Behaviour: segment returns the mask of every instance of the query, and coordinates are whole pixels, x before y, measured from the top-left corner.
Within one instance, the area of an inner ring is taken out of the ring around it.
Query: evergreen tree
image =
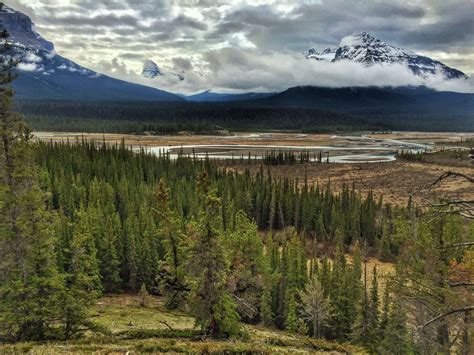
[[[49,337],[59,314],[59,304],[63,291],[62,278],[58,271],[54,251],[54,219],[47,207],[45,193],[40,189],[39,182],[38,169],[33,160],[31,146],[31,133],[18,114],[12,111],[13,89],[9,86],[14,78],[12,72],[14,63],[6,61],[4,54],[8,51],[7,34],[4,30],[1,35],[2,44],[0,48],[2,60],[0,64],[0,232],[0,313],[3,321],[0,327],[5,330],[8,337],[18,340],[35,339],[43,339]]]
[[[64,335],[67,340],[86,328],[95,327],[88,319],[88,311],[90,306],[94,304],[101,292],[101,281],[94,240],[91,230],[91,221],[86,211],[82,209],[76,212],[76,221],[73,238],[66,252],[69,256],[66,268],[65,283],[66,288],[64,297],[61,302],[62,317],[64,324]]]
[[[271,233],[268,237],[268,241],[266,247],[266,251],[263,257],[263,261],[262,272],[263,283],[262,292],[260,300],[260,314],[263,324],[267,326],[273,325],[274,319],[273,304],[274,306],[274,290],[277,279],[277,275],[275,275],[275,269],[274,271],[272,260],[275,252]]]
[[[189,226],[188,236],[189,248],[188,252],[189,258],[188,270],[192,278],[192,289],[190,297],[191,305],[191,311],[195,318],[196,323],[204,333],[214,337],[227,337],[238,336],[241,332],[236,305],[226,289],[229,264],[222,243],[222,224],[220,212],[220,200],[215,196],[215,192],[211,189],[208,174],[204,171],[197,179],[200,197],[202,201],[199,220]]]
[[[295,294],[291,293],[287,302],[288,302],[286,314],[285,325],[285,329],[290,332],[296,333],[297,332],[299,328],[299,324],[297,314],[297,306],[295,298]]]
[[[382,338],[388,323],[389,312],[390,302],[390,285],[387,281],[387,283],[384,290],[383,305],[383,309],[381,315],[380,324],[379,339],[383,339]]]
[[[377,269],[374,265],[373,271],[373,275],[371,285],[370,297],[369,302],[367,315],[368,319],[367,330],[367,337],[365,340],[365,344],[371,349],[376,349],[379,339],[379,301],[378,290]]]
[[[171,309],[177,307],[181,304],[188,289],[185,282],[185,278],[184,261],[185,259],[182,242],[183,236],[178,217],[170,208],[169,203],[169,192],[163,179],[161,179],[156,189],[154,199],[154,213],[158,221],[158,233],[163,240],[165,252],[164,259],[161,266],[163,274],[161,278],[161,286],[166,297],[166,307]]]
[[[350,293],[352,277],[350,270],[348,268],[341,244],[338,244],[334,257],[329,291],[330,293],[331,307],[333,311],[331,319],[329,320],[330,336],[335,339],[342,341],[348,340],[352,327],[353,327],[352,310],[354,300],[350,299]]]
[[[138,290],[138,263],[139,247],[137,244],[138,235],[139,231],[138,222],[135,215],[131,214],[125,221],[123,232],[123,262],[122,266],[123,274],[122,278],[126,283],[125,287],[133,292]]]
[[[235,217],[235,226],[233,231],[226,233],[226,237],[223,241],[224,248],[226,249],[230,266],[228,281],[229,290],[234,296],[237,301],[239,312],[243,321],[255,321],[258,314],[259,300],[262,289],[262,276],[263,242],[257,230],[257,226],[248,219],[243,211],[239,211]]]
[[[392,354],[396,355],[401,354],[408,354],[412,353],[412,349],[408,335],[406,323],[407,322],[404,311],[399,301],[392,303],[392,308],[389,313],[387,326],[380,344],[380,352],[386,354]]]

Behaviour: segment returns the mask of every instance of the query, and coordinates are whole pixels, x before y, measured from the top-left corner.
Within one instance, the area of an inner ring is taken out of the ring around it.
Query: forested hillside
[[[259,100],[236,102],[202,102],[161,103],[141,102],[89,102],[18,100],[15,105],[17,111],[25,115],[28,122],[34,130],[47,131],[101,132],[114,133],[134,133],[153,132],[159,134],[171,134],[183,131],[191,131],[199,133],[207,133],[217,129],[223,129],[239,131],[260,130],[287,130],[318,133],[345,131],[385,131],[390,130],[435,131],[474,131],[473,111],[452,112],[441,109],[431,110],[423,110],[425,103],[414,104],[415,110],[407,110],[393,102],[386,106],[379,103],[372,105],[363,100],[358,104],[354,98],[349,106],[343,103],[344,99],[331,97],[330,101],[337,101],[328,106],[324,104],[325,99],[316,98],[311,100],[312,105],[294,103],[289,104]],[[446,105],[452,108],[451,102]]]
[[[380,130],[384,126],[376,123],[370,123],[364,119],[356,119],[348,114],[314,109],[263,107],[246,104],[220,103],[166,103],[132,102],[125,103],[115,102],[96,102],[40,101],[18,101],[15,109],[24,114],[32,129],[46,131],[106,132],[125,133],[141,133],[145,132],[166,133],[176,133],[182,131],[193,131],[199,133],[204,133],[218,129],[241,130],[301,130],[303,126],[305,131],[312,132],[318,132],[358,130]]]

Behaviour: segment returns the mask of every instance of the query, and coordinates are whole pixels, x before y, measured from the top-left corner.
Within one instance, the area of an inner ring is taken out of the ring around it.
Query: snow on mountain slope
[[[451,68],[440,62],[388,44],[366,32],[361,33],[344,37],[337,48],[327,48],[321,52],[317,52],[313,47],[304,53],[307,59],[311,59],[329,61],[334,62],[344,60],[348,60],[361,63],[368,65],[379,64],[386,64],[403,63],[415,74],[424,77],[430,74],[440,74],[448,79],[459,78],[467,78],[465,74],[457,69]]]
[[[178,74],[171,71],[164,71],[153,61],[149,59],[145,61],[142,72],[142,76],[146,78],[153,79],[165,76],[169,76],[169,75],[177,77],[180,81],[184,80],[184,78],[183,74]]]
[[[149,87],[118,80],[85,68],[57,54],[52,43],[44,39],[35,29],[34,25],[28,16],[7,6],[3,5],[0,10],[0,30],[6,30],[9,34],[10,49],[2,56],[5,61],[12,59],[19,62],[17,69],[21,75],[13,82],[17,97],[23,99],[54,99],[77,100],[132,100],[137,101],[141,100],[154,101],[182,101],[183,99],[171,93]]]
[[[142,76],[146,77],[147,78],[155,78],[159,76],[162,76],[163,74],[157,64],[151,60],[146,60],[143,67]]]

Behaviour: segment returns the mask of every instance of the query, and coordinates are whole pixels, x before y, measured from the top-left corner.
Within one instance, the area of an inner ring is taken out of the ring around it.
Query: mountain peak
[[[54,44],[46,40],[36,31],[33,23],[28,16],[5,5],[0,2],[1,7],[0,12],[0,30],[6,30],[10,35],[9,39],[14,46],[50,52],[54,51]]]
[[[150,59],[147,59],[144,63],[144,64],[142,72],[142,76],[146,77],[147,78],[155,78],[164,74],[162,72],[156,63]]]
[[[349,46],[358,46],[369,45],[377,43],[383,43],[383,42],[376,38],[374,36],[367,32],[361,32],[361,33],[353,35],[346,36],[342,38],[340,43],[339,45],[340,47]]]
[[[413,52],[404,50],[395,46],[390,45],[367,32],[360,33],[342,37],[338,48],[333,49],[327,48],[321,52],[317,52],[313,47],[304,53],[307,59],[314,59],[320,61],[327,61],[334,62],[342,60],[347,60],[360,63],[367,65],[380,64],[401,64],[405,65],[416,75],[424,77],[428,75],[436,74],[440,73],[448,79],[457,78],[466,78],[467,76],[457,69],[451,68],[440,62],[427,57],[417,55]]]
[[[161,77],[176,77],[179,81],[183,81],[184,79],[184,72],[180,73],[177,73],[165,67],[164,69],[159,67],[153,60],[149,59],[147,59],[144,63],[142,72],[142,76],[146,78],[153,79]]]
[[[0,2],[0,12],[14,13],[16,11],[14,10],[3,3]]]

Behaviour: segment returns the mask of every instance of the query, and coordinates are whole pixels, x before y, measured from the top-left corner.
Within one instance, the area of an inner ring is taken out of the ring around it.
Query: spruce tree
[[[287,303],[286,317],[285,322],[285,329],[290,332],[296,333],[298,331],[299,325],[297,314],[297,304],[295,298],[295,296],[292,292],[289,296]]]
[[[46,196],[39,186],[38,168],[34,162],[32,155],[31,142],[32,134],[20,116],[12,111],[13,89],[9,86],[15,75],[11,73],[15,63],[7,60],[9,47],[7,42],[8,34],[3,30],[2,35],[0,74],[0,251],[0,312],[2,319],[0,327],[4,329],[8,337],[16,340],[43,339],[53,335],[54,323],[58,318],[60,309],[59,304],[63,291],[62,278],[58,271],[54,251],[54,219],[46,204]]]
[[[67,250],[68,256],[68,262],[65,271],[65,295],[61,302],[62,316],[64,324],[64,338],[69,339],[85,328],[93,328],[95,325],[88,320],[88,316],[89,307],[94,304],[101,292],[102,288],[98,262],[96,253],[96,249],[92,233],[91,220],[83,208],[76,212],[76,220],[73,237]]]
[[[370,349],[376,349],[379,339],[379,323],[380,319],[379,314],[379,303],[378,288],[377,269],[374,265],[373,272],[373,276],[372,278],[370,296],[368,310],[368,320],[367,337],[365,342]]]
[[[266,247],[266,251],[263,257],[262,274],[263,282],[262,293],[260,299],[260,314],[263,324],[267,326],[273,325],[274,319],[273,305],[274,303],[274,289],[276,282],[277,278],[274,271],[272,263],[273,256],[275,252],[271,233],[267,236],[268,240]]]
[[[351,273],[348,272],[348,268],[344,254],[342,245],[338,244],[336,248],[331,275],[330,288],[330,295],[332,310],[332,316],[329,322],[330,334],[332,338],[342,341],[347,340],[353,326],[351,312],[352,303],[354,300],[350,299],[350,293],[352,277]]]
[[[131,291],[134,292],[138,290],[138,265],[139,245],[137,245],[137,241],[139,232],[138,222],[136,216],[132,214],[125,221],[123,231],[123,255],[124,253],[122,269],[123,269],[122,279],[126,282],[125,287]]]
[[[181,305],[185,294],[188,290],[185,280],[185,276],[184,263],[185,257],[183,249],[183,234],[178,216],[170,209],[169,193],[164,180],[161,179],[155,191],[153,212],[157,220],[158,228],[158,234],[163,241],[165,252],[164,259],[161,264],[162,275],[161,280],[161,288],[166,297],[166,307],[172,309]]]
[[[397,301],[392,304],[383,338],[380,343],[379,352],[385,354],[392,354],[396,355],[401,354],[408,354],[413,353],[407,329],[407,321],[404,310],[399,301]]]
[[[257,230],[257,226],[247,218],[243,211],[238,211],[235,217],[235,226],[233,231],[227,231],[223,244],[226,250],[230,264],[230,270],[228,278],[229,291],[234,295],[238,305],[238,310],[243,321],[255,321],[258,315],[259,299],[262,289],[261,275],[262,277],[263,242]]]
[[[214,337],[227,337],[238,336],[241,332],[236,305],[226,288],[229,264],[222,243],[222,224],[220,210],[220,200],[216,197],[215,191],[211,188],[207,172],[202,172],[197,179],[197,184],[201,201],[201,209],[198,220],[190,225],[188,229],[189,257],[188,270],[191,277],[192,290],[190,295],[191,311],[195,318],[196,325],[200,327],[204,334]]]

